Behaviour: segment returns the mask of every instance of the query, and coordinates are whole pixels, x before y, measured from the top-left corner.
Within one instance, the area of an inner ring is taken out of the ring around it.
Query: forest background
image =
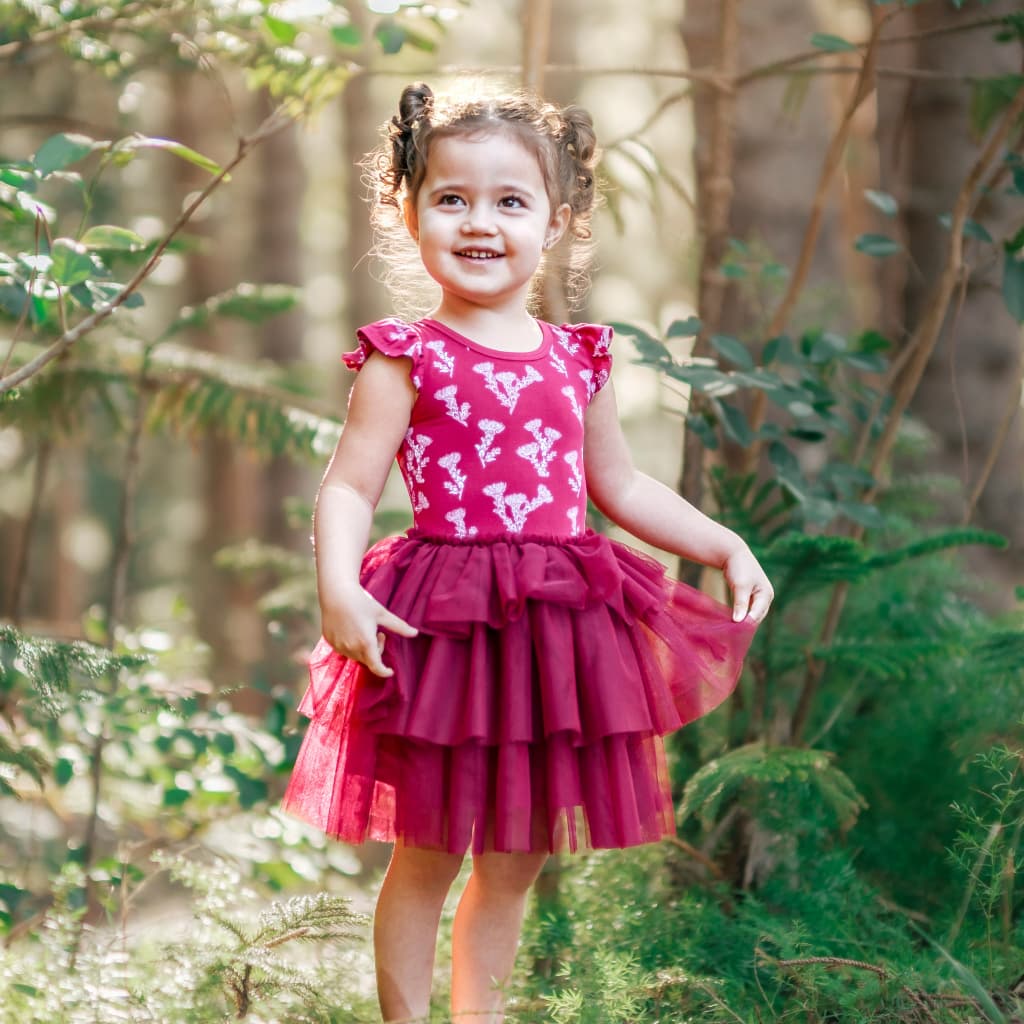
[[[7,1022],[340,1022],[376,1020],[366,919],[388,850],[332,843],[276,810],[304,725],[295,710],[318,623],[308,537],[312,495],[343,418],[348,380],[338,361],[357,325],[393,312],[374,265],[357,165],[406,81],[478,74],[591,108],[604,149],[596,276],[582,309],[569,311],[557,275],[545,282],[544,315],[616,323],[616,387],[637,462],[745,534],[771,573],[778,593],[732,702],[671,742],[679,839],[638,850],[553,858],[531,901],[508,1020],[557,1022],[1024,1021],[1024,622],[1024,433],[1020,412],[1024,354],[1024,16],[1014,2],[741,0],[480,0],[432,4],[391,0],[168,0],[164,3],[1,0],[0,12],[0,1020]],[[378,536],[410,523],[400,484],[392,481],[375,524]]]

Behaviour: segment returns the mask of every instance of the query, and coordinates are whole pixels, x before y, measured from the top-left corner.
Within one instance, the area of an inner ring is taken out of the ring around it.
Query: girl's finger
[[[773,597],[772,592],[755,588],[750,607],[750,616],[758,622],[762,621],[767,614]]]
[[[751,595],[751,590],[749,586],[744,586],[735,588],[733,596],[733,621],[738,622],[742,621],[746,616],[750,607]]]
[[[414,637],[418,634],[418,630],[390,611],[382,606],[379,606],[377,621],[379,625],[403,636],[410,637]]]
[[[364,664],[370,672],[377,676],[386,678],[393,675],[393,670],[384,664],[381,657],[384,646],[384,634],[377,633],[375,643],[367,642],[363,647],[357,660]]]

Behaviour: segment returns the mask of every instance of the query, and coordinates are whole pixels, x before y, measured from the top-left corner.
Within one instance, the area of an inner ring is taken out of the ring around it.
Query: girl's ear
[[[569,225],[571,217],[571,206],[567,203],[563,203],[554,210],[545,233],[544,248],[549,250],[562,238]]]
[[[415,242],[418,242],[418,218],[414,202],[407,196],[403,201],[402,209],[404,222],[409,233]]]

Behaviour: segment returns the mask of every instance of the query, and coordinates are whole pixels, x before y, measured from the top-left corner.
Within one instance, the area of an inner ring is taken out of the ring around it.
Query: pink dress
[[[657,840],[675,831],[662,736],[710,711],[733,691],[755,626],[733,622],[726,606],[667,576],[659,562],[587,528],[583,446],[585,409],[609,376],[611,328],[596,325],[542,326],[543,342],[534,352],[508,353],[489,349],[428,318],[411,324],[388,318],[358,330],[359,348],[343,357],[357,371],[372,351],[409,359],[417,396],[398,462],[412,502],[414,527],[373,546],[362,561],[361,584],[385,606],[420,630],[414,639],[388,635],[383,657],[395,675],[383,679],[334,651],[322,638],[310,657],[310,682],[298,709],[311,719],[284,797],[282,808],[350,844],[373,838],[459,853],[625,847]]]

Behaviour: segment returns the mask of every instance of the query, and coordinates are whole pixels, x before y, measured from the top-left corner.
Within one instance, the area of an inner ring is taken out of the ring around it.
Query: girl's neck
[[[446,325],[461,334],[491,348],[513,351],[530,351],[539,344],[539,328],[536,319],[531,316],[524,305],[489,307],[453,301],[445,297],[429,317]]]

